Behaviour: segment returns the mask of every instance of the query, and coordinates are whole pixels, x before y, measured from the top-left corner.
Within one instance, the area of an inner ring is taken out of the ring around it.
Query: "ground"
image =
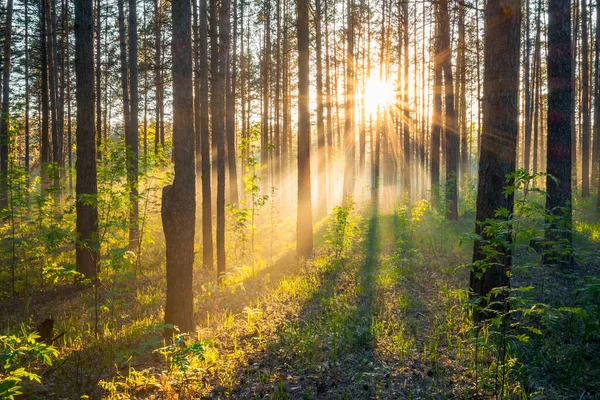
[[[28,398],[156,398],[401,399],[458,399],[487,398],[499,394],[509,398],[597,398],[599,389],[600,343],[593,315],[579,320],[559,307],[575,310],[583,296],[572,294],[588,277],[598,275],[599,254],[584,225],[579,245],[588,252],[578,271],[541,270],[534,262],[536,254],[522,245],[517,252],[513,281],[515,286],[535,285],[539,290],[515,300],[517,314],[533,304],[543,304],[556,311],[554,323],[545,313],[536,321],[527,320],[527,328],[539,326],[542,333],[518,337],[522,329],[516,325],[504,337],[509,344],[509,359],[498,361],[498,342],[489,331],[476,332],[469,320],[467,286],[472,245],[459,239],[473,230],[473,222],[467,214],[458,222],[448,222],[426,202],[418,202],[411,207],[379,206],[382,202],[367,202],[346,215],[340,208],[318,227],[314,258],[297,261],[291,246],[277,246],[282,251],[261,261],[251,272],[241,267],[238,275],[231,274],[224,289],[199,278],[196,284],[195,315],[199,328],[191,335],[178,337],[173,345],[163,339],[161,322],[163,298],[159,267],[146,269],[144,277],[125,270],[115,274],[95,293],[92,287],[55,286],[41,288],[23,301],[4,300],[1,304],[2,317],[14,324],[36,315],[51,315],[57,322],[57,332],[66,332],[57,344],[62,356],[52,366],[41,370],[42,383],[26,386]],[[94,299],[99,298],[100,333],[95,338]],[[566,374],[579,374],[577,379],[560,377]],[[558,329],[566,321],[571,321],[571,327]],[[571,362],[563,360],[577,354]]]

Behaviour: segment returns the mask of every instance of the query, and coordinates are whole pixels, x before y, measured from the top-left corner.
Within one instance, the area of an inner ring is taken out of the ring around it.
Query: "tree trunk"
[[[324,119],[323,90],[322,46],[321,27],[321,0],[315,0],[315,29],[316,51],[316,79],[317,113],[317,142],[318,182],[319,186],[317,206],[317,215],[325,215],[327,211],[327,168]]]
[[[139,230],[138,225],[138,183],[139,153],[138,112],[139,108],[138,81],[138,62],[137,17],[137,0],[129,0],[128,37],[129,35],[129,60],[130,78],[129,83],[130,99],[129,128],[126,136],[127,166],[129,190],[129,249],[133,251],[138,251]]]
[[[451,59],[450,30],[447,0],[440,0],[439,6],[440,18],[440,51],[441,57],[440,61],[444,74],[445,114],[446,121],[444,134],[446,146],[445,160],[446,172],[446,218],[450,220],[458,220],[458,169],[460,145],[460,140],[457,127],[456,114],[454,104],[454,92]]]
[[[581,129],[582,184],[581,188],[582,192],[582,197],[585,198],[590,195],[590,121],[589,98],[589,65],[588,26],[588,9],[586,0],[581,0],[582,38],[582,55],[581,78],[582,82],[581,103],[582,122]]]
[[[166,243],[166,258],[167,286],[165,316],[165,323],[177,326],[181,332],[190,332],[194,329],[193,312],[193,293],[192,288],[194,251],[195,209],[195,179],[192,76],[191,35],[191,6],[188,0],[172,0],[172,16],[173,20],[172,41],[173,111],[173,145],[175,172],[173,184],[165,187],[163,191],[161,214]]]
[[[75,0],[75,56],[77,119],[76,137],[77,141],[77,154],[76,169],[77,173],[76,186],[76,230],[77,234],[76,259],[76,269],[87,278],[94,278],[97,273],[97,262],[99,258],[98,229],[98,212],[94,200],[97,194],[96,159],[94,120],[94,68],[92,0]]]
[[[217,276],[220,284],[226,271],[225,236],[225,173],[226,155],[224,123],[225,115],[226,68],[229,50],[227,36],[229,20],[229,0],[221,0],[219,11],[219,31],[218,66],[219,73],[217,79],[217,84],[212,90],[216,90],[217,102],[216,112],[212,121],[213,131],[213,137],[216,137],[217,157],[217,183],[216,228],[217,268]]]
[[[355,61],[354,48],[354,5],[353,0],[348,0],[347,21],[347,27],[346,31],[347,39],[346,59],[345,100],[344,146],[345,162],[344,174],[343,195],[344,202],[346,202],[348,197],[354,194],[355,174],[355,142],[354,119],[354,65]]]
[[[2,119],[0,125],[0,209],[7,209],[9,202],[8,179],[8,160],[10,136],[8,130],[9,121],[10,117],[9,112],[10,80],[11,58],[12,30],[13,8],[13,0],[7,0],[6,21],[4,39],[3,85],[2,86],[3,93],[2,98]]]
[[[229,203],[237,206],[238,202],[238,189],[236,160],[235,137],[235,74],[232,74],[232,69],[235,73],[235,63],[236,59],[235,55],[235,44],[232,51],[230,48],[230,9],[226,10],[228,16],[226,21],[221,21],[221,25],[225,31],[221,34],[224,41],[222,45],[225,49],[227,58],[225,66],[225,72],[226,102],[226,113],[225,117],[226,125],[226,141],[227,167],[229,178]],[[236,26],[234,22],[234,34],[235,36]],[[232,2],[228,0],[229,8]],[[234,53],[233,57],[229,58],[232,52]]]
[[[202,233],[203,265],[206,270],[213,270],[212,214],[211,187],[210,150],[209,112],[208,89],[208,39],[207,0],[200,0],[199,15],[199,61],[200,83],[200,93],[199,97],[200,107],[200,139],[202,194]]]
[[[95,8],[96,20],[95,32],[96,46],[96,67],[95,71],[96,75],[96,143],[97,158],[102,159],[102,120],[101,97],[101,19],[101,0],[96,0]]]
[[[309,256],[313,248],[312,209],[311,196],[310,151],[310,142],[309,75],[309,7],[308,0],[297,0],[298,59],[298,178],[298,200],[297,223],[297,252],[300,257]]]
[[[571,219],[572,215],[571,176],[572,161],[571,156],[571,137],[572,89],[571,71],[574,67],[570,59],[571,29],[570,2],[565,0],[550,0],[548,8],[549,23],[548,28],[548,57],[547,61],[548,75],[548,120],[547,171],[548,175],[547,182],[546,211],[556,217],[546,229],[546,239],[553,241],[564,241],[569,248],[572,244]],[[550,253],[544,255],[543,263],[559,263],[567,264],[571,262],[571,256]]]
[[[48,183],[47,168],[50,161],[49,122],[50,120],[49,116],[48,69],[47,42],[47,30],[45,14],[46,7],[45,3],[52,0],[41,0],[40,7],[40,16],[39,20],[40,26],[40,47],[41,69],[41,118],[40,161],[41,188],[43,193],[48,187]]]
[[[442,102],[443,80],[441,61],[441,42],[439,36],[439,19],[435,29],[436,34],[434,62],[433,111],[432,123],[433,122],[431,142],[431,179],[432,201],[436,204],[440,199],[440,193],[439,189],[440,179],[440,154],[441,136],[443,124],[442,111]]]
[[[487,296],[495,288],[509,286],[508,270],[511,264],[510,248],[500,245],[495,249],[500,253],[491,261],[484,252],[485,241],[495,239],[485,235],[486,220],[498,218],[495,213],[499,209],[506,209],[509,216],[513,210],[513,194],[505,196],[503,189],[506,184],[506,177],[515,170],[518,129],[519,62],[521,10],[519,0],[488,0],[485,11],[484,69],[483,124],[477,202],[476,223],[476,233],[483,236],[483,240],[475,240],[473,261],[475,268],[471,273],[470,286],[474,296]],[[504,310],[509,305],[505,301],[505,294],[491,297],[500,304],[490,306],[497,310]],[[488,311],[475,310],[475,322],[496,315]],[[484,262],[487,268],[483,270],[478,269],[478,262]],[[504,239],[509,242],[513,239],[510,234]],[[487,303],[483,301],[479,307],[486,307]]]
[[[530,168],[531,144],[531,128],[532,130],[531,122],[531,95],[530,72],[530,62],[531,44],[529,32],[530,16],[531,12],[529,0],[526,0],[526,12],[525,35],[525,56],[524,82],[525,104],[525,113],[524,118],[525,122],[524,127],[524,146],[523,150],[524,154],[524,168],[529,174]]]

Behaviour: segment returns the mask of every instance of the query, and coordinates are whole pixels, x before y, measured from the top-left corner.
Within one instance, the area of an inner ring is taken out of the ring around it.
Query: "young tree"
[[[75,53],[77,121],[76,136],[77,154],[76,169],[77,173],[76,188],[76,229],[78,240],[78,244],[76,248],[76,270],[88,278],[95,277],[97,272],[97,263],[99,256],[99,247],[97,242],[98,226],[98,214],[95,198],[97,196],[96,149],[94,123],[94,69],[92,0],[75,0]]]
[[[165,314],[165,323],[175,325],[183,332],[190,332],[194,329],[193,314],[193,295],[192,291],[195,223],[195,181],[192,70],[191,39],[191,6],[189,0],[172,0],[172,66],[173,88],[173,145],[175,174],[173,183],[163,188],[161,213],[166,243],[167,288]]]
[[[496,210],[505,208],[510,216],[513,210],[513,195],[505,195],[503,189],[506,184],[506,177],[515,170],[518,126],[519,61],[521,10],[519,0],[488,0],[485,11],[484,62],[483,122],[476,216],[476,233],[483,238],[475,241],[473,258],[474,268],[470,277],[470,287],[474,296],[487,296],[494,288],[507,286],[509,281],[508,270],[512,261],[509,248],[499,248],[497,259],[486,260],[487,255],[483,251],[484,241],[490,238],[485,235],[486,221],[496,218]],[[475,317],[476,322],[489,317],[493,314],[476,312]],[[487,267],[481,270],[477,262],[486,261]],[[492,300],[502,300],[493,295]],[[503,309],[505,305],[501,305],[495,308]],[[508,235],[506,241],[513,239]],[[487,306],[485,302],[479,306]]]
[[[310,160],[310,135],[309,80],[309,7],[308,0],[297,0],[298,61],[298,179],[298,200],[297,223],[297,252],[299,256],[308,256],[312,251],[313,245],[311,189]]]
[[[549,15],[548,34],[548,57],[547,61],[548,75],[548,118],[547,173],[548,171],[546,206],[547,212],[555,217],[546,229],[546,239],[553,241],[561,240],[566,241],[568,245],[572,245],[571,218],[572,209],[571,202],[571,170],[572,166],[571,151],[571,112],[572,90],[571,71],[574,67],[571,62],[570,52],[571,38],[571,25],[570,2],[566,0],[550,0],[548,10]],[[571,258],[549,253],[545,254],[544,262],[567,264],[571,262]]]

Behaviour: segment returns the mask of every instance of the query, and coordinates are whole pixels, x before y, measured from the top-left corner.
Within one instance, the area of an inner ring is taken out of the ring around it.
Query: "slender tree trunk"
[[[3,92],[2,99],[2,119],[0,125],[0,209],[7,209],[9,202],[8,179],[8,161],[10,136],[8,130],[10,116],[9,111],[10,81],[11,57],[12,31],[13,7],[13,0],[7,0],[6,21],[4,37],[4,42],[3,83],[2,88]]]
[[[95,4],[96,24],[95,28],[96,62],[96,67],[95,71],[96,75],[96,149],[97,153],[96,157],[101,160],[102,156],[102,125],[101,92],[101,34],[102,30],[101,19],[101,0],[96,0]]]
[[[596,25],[594,49],[594,129],[594,133],[592,145],[592,185],[598,185],[600,191],[600,107],[600,12],[596,12]],[[595,9],[600,10],[597,0]],[[600,205],[600,195],[598,204]]]
[[[29,7],[28,9],[29,0],[24,0],[25,12],[24,18],[25,30],[24,34],[25,48],[24,76],[25,80],[25,170],[27,173],[27,189],[30,185],[30,179],[29,175],[30,169],[30,128],[29,109],[30,105],[29,103],[30,99],[29,94],[30,91],[29,86],[29,15]],[[68,28],[66,32],[67,42],[67,48],[69,43],[68,38]],[[67,62],[67,72],[68,70],[68,66],[69,62]],[[67,51],[67,61],[68,57],[68,48]],[[68,11],[66,15],[68,16]]]
[[[297,0],[298,60],[298,179],[298,200],[297,223],[297,252],[300,257],[308,256],[312,252],[313,244],[311,189],[310,158],[310,142],[309,75],[309,5],[308,0]]]
[[[200,93],[199,97],[200,107],[200,142],[202,185],[202,233],[203,265],[206,270],[213,270],[213,262],[212,217],[211,182],[209,114],[208,81],[208,31],[207,0],[200,0],[199,15],[199,61],[200,83]]]
[[[404,111],[402,120],[403,124],[402,133],[403,131],[403,168],[404,172],[403,177],[403,196],[409,202],[411,198],[411,160],[410,137],[410,109],[408,105],[409,77],[409,36],[408,27],[409,15],[408,2],[399,0],[401,1],[403,20],[402,18],[403,48],[403,65],[404,71],[403,80],[404,88],[403,93]]]
[[[344,147],[345,161],[344,178],[343,195],[344,201],[354,193],[355,175],[355,142],[354,119],[354,104],[355,100],[354,95],[354,65],[355,61],[354,48],[354,5],[353,0],[348,0],[347,21],[347,27],[346,31],[347,41],[346,57],[345,108],[344,139]]]
[[[43,193],[48,187],[47,167],[50,160],[49,124],[50,120],[49,115],[48,66],[47,47],[47,30],[45,14],[46,4],[49,0],[41,0],[39,17],[40,29],[40,47],[41,69],[41,123],[40,156],[41,188]]]
[[[263,62],[263,78],[262,82],[263,94],[263,105],[261,129],[261,156],[262,178],[262,183],[263,191],[267,191],[269,187],[269,171],[268,167],[270,127],[269,128],[270,90],[270,78],[271,58],[270,49],[271,51],[270,28],[270,1],[264,1],[264,10],[265,22],[264,26],[265,32],[264,57]]]
[[[217,259],[217,276],[220,283],[226,271],[225,236],[225,167],[226,155],[224,123],[225,117],[226,66],[228,62],[228,55],[229,51],[227,38],[229,19],[229,0],[221,0],[219,11],[219,38],[218,65],[219,73],[217,79],[217,85],[212,89],[217,91],[217,106],[212,123],[213,129],[213,137],[216,137],[217,157],[217,172],[216,237]]]
[[[571,71],[574,66],[570,57],[571,35],[571,25],[570,2],[565,0],[550,0],[548,8],[549,19],[548,30],[548,57],[547,61],[548,75],[548,139],[547,154],[548,166],[546,209],[555,217],[546,229],[546,239],[553,241],[564,241],[570,247],[572,243],[571,220],[572,216],[571,195],[571,181],[572,155],[570,147],[572,143],[571,138],[572,133],[571,116],[572,110],[571,101],[573,101]],[[552,252],[544,255],[543,263],[570,263],[572,259],[570,255],[566,257]]]
[[[525,122],[524,127],[524,169],[529,172],[530,170],[531,142],[531,128],[532,130],[531,122],[531,95],[530,72],[530,55],[531,51],[530,30],[529,23],[530,25],[530,16],[531,12],[529,0],[525,0],[526,4],[525,42],[524,82],[525,104],[525,113],[524,118]]]
[[[460,145],[458,131],[456,121],[456,112],[454,106],[454,93],[451,60],[450,31],[447,0],[441,0],[439,5],[440,19],[440,51],[441,57],[440,61],[444,74],[445,113],[446,123],[444,135],[446,144],[445,162],[446,168],[446,215],[447,219],[454,220],[458,219],[458,186],[457,177]]]
[[[195,216],[195,178],[192,73],[191,36],[191,6],[188,0],[172,0],[173,26],[172,41],[173,111],[173,146],[175,165],[174,183],[163,188],[162,207],[161,211],[166,243],[167,296],[165,311],[165,323],[177,326],[181,332],[190,332],[194,329],[193,312],[193,272]]]
[[[571,171],[572,177],[571,179],[574,191],[577,191],[578,185],[577,173],[578,168],[577,157],[577,140],[576,117],[576,107],[577,83],[576,74],[577,68],[574,67],[570,69],[571,75],[571,83],[572,87],[571,94],[571,108],[572,108],[570,116],[571,120],[571,160],[573,164]],[[575,0],[573,10],[573,23],[570,29],[572,29],[571,58],[571,64],[576,67],[577,61],[579,17],[579,1]]]
[[[46,28],[47,26],[46,37],[48,63],[48,73],[50,96],[51,137],[52,139],[52,161],[56,168],[57,167],[60,153],[59,148],[59,142],[57,116],[57,95],[56,66],[54,32],[54,25],[52,19],[52,0],[48,0],[44,3],[45,7]],[[53,171],[54,187],[58,188],[60,183],[58,175],[58,171]]]
[[[461,176],[464,180],[470,173],[468,155],[468,133],[466,95],[466,52],[465,29],[465,5],[463,3],[458,5],[458,44],[457,73],[458,99],[457,103],[459,112],[458,111],[460,135],[460,166]]]
[[[226,125],[226,141],[227,167],[229,178],[229,202],[237,206],[238,200],[238,189],[236,160],[235,137],[235,73],[235,63],[236,59],[235,52],[235,45],[230,50],[230,11],[227,10],[228,16],[226,21],[222,21],[221,25],[225,30],[221,36],[224,40],[223,46],[226,52],[227,60],[224,66],[225,70],[226,104],[226,113],[225,117]],[[235,36],[236,32],[236,25],[234,21],[233,35]],[[233,57],[229,58],[231,53],[233,53]],[[232,3],[228,0],[228,5]]]
[[[590,137],[591,133],[590,128],[589,92],[589,65],[588,24],[588,15],[587,0],[581,0],[582,38],[582,55],[581,78],[582,82],[581,103],[582,122],[581,131],[582,183],[581,189],[583,198],[589,197],[590,193]]]
[[[324,117],[323,92],[323,77],[322,54],[321,19],[322,11],[321,4],[321,0],[315,0],[315,29],[316,51],[316,74],[317,118],[317,144],[318,148],[317,153],[318,171],[317,175],[319,187],[317,206],[317,215],[324,215],[327,211],[327,168]]]
[[[96,203],[89,201],[89,197],[97,196],[96,158],[94,122],[94,70],[92,0],[75,0],[75,55],[77,122],[76,134],[77,144],[77,154],[76,169],[77,173],[76,186],[76,230],[77,234],[76,261],[76,270],[88,278],[96,277],[97,272],[97,264],[99,257],[97,242],[98,238],[98,213]]]
[[[442,127],[443,127],[442,108],[443,77],[441,63],[441,43],[439,35],[439,23],[436,23],[435,33],[436,33],[434,64],[434,76],[433,115],[432,120],[433,124],[431,142],[431,181],[432,199],[435,203],[440,200],[439,186],[440,182],[440,151]]]
[[[513,194],[505,196],[503,188],[506,184],[506,176],[515,170],[518,126],[519,64],[521,9],[520,0],[487,0],[485,12],[486,31],[484,38],[484,74],[483,125],[477,201],[476,226],[476,233],[483,236],[483,240],[475,240],[473,262],[483,261],[488,267],[484,270],[471,271],[470,286],[474,296],[487,296],[494,288],[509,286],[508,272],[511,264],[511,256],[509,247],[500,246],[498,256],[490,261],[484,251],[485,241],[491,239],[485,235],[486,221],[497,218],[496,211],[501,208],[507,209],[509,216],[513,210]],[[499,301],[497,305],[490,306],[497,310],[505,310],[508,305],[504,294],[492,296],[492,301]],[[475,310],[475,322],[497,314],[488,311]],[[513,239],[509,233],[505,239],[509,242]],[[485,308],[486,300],[478,305]]]
[[[163,100],[162,77],[161,50],[162,46],[161,39],[161,16],[159,0],[154,0],[155,12],[155,63],[154,67],[155,71],[155,86],[156,90],[155,99],[156,104],[155,109],[156,116],[155,117],[155,127],[154,150],[155,156],[158,155],[159,149],[161,142],[161,133],[160,135],[162,117],[161,113]]]
[[[129,192],[129,249],[137,251],[139,238],[138,217],[139,212],[138,207],[138,181],[139,159],[139,134],[138,129],[139,123],[138,119],[139,103],[138,74],[138,62],[137,17],[137,0],[129,0],[128,36],[129,38],[129,60],[130,78],[129,83],[130,99],[129,128],[126,137],[127,161]]]
[[[118,13],[119,35],[120,61],[121,83],[121,87],[123,98],[122,102],[123,106],[123,126],[125,139],[126,138],[130,137],[129,131],[130,127],[130,112],[129,83],[129,79],[127,63],[127,45],[125,21],[124,10],[124,0],[118,0]]]

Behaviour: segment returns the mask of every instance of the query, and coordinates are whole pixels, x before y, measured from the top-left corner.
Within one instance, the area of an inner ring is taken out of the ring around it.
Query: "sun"
[[[394,101],[395,95],[392,83],[383,81],[376,77],[372,77],[367,81],[365,88],[365,106],[368,113],[376,113],[378,106],[385,107],[389,105]]]

